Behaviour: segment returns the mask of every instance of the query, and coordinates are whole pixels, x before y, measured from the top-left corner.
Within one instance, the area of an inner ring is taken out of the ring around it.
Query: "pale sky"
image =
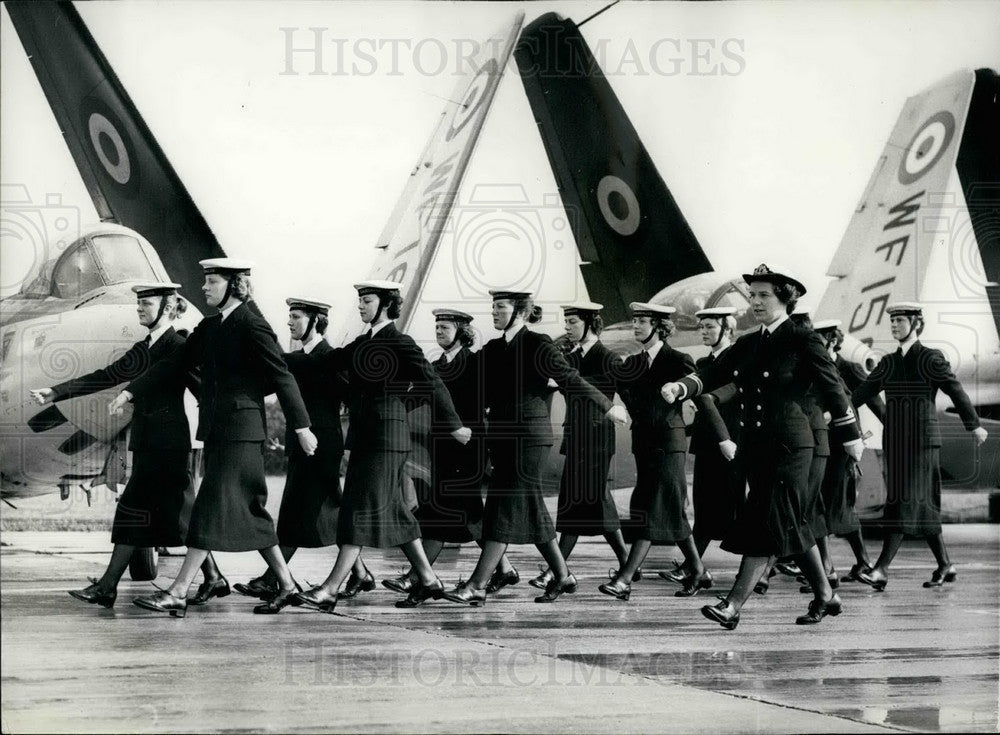
[[[374,245],[456,80],[457,47],[490,36],[522,8],[527,22],[551,10],[581,21],[604,3],[187,2],[92,2],[76,6],[228,255],[256,260],[256,298],[285,343],[286,296],[309,295],[336,303],[335,320],[355,306],[354,282],[364,278],[374,257]],[[804,305],[818,305],[829,263],[905,100],[959,68],[1000,67],[1000,5],[993,3],[621,3],[581,29],[715,269],[737,274],[762,262],[784,266],[812,290]],[[469,200],[524,196],[531,221],[543,228],[538,243],[502,237],[483,252],[482,267],[496,286],[520,276],[534,248],[542,247],[539,300],[547,306],[545,329],[558,330],[558,303],[582,294],[572,247],[559,247],[552,229],[560,214],[555,184],[515,67],[511,60],[463,186],[462,207],[450,228],[462,238],[479,207]],[[0,177],[8,207],[12,185],[25,185],[34,204],[56,195],[86,223],[98,219],[5,11],[0,30]],[[470,294],[489,285],[466,276],[446,238],[425,292],[432,300],[483,314],[489,302]],[[31,247],[3,245],[0,284],[4,297],[18,290]],[[295,56],[287,75],[286,30],[290,27],[297,46],[312,43],[309,28],[322,28],[327,43],[320,75],[310,57]],[[433,345],[428,304],[418,314],[412,334]]]

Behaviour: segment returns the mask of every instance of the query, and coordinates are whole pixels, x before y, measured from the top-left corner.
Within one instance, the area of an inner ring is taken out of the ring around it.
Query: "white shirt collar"
[[[663,340],[658,340],[654,346],[644,351],[648,356],[647,360],[651,363],[654,361],[659,352],[662,348],[664,344]]]
[[[911,335],[899,345],[903,355],[905,356],[908,352],[918,340],[916,335],[911,332]]]
[[[227,306],[220,311],[221,315],[222,321],[225,321],[228,316],[236,309],[244,303],[234,298],[230,298],[231,304]]]
[[[581,353],[581,357],[584,357],[587,353],[598,341],[597,337],[591,333],[589,333],[584,340],[578,344]]]
[[[772,324],[768,325],[762,325],[762,332],[765,328],[773,335],[776,329],[789,319],[788,313],[782,313]]]
[[[149,332],[149,341],[148,345],[151,346],[167,331],[167,327],[163,325],[161,319],[161,323],[158,323],[157,327]]]
[[[509,344],[521,330],[525,328],[525,324],[522,324],[517,327],[506,330],[503,333],[505,341]]]
[[[311,353],[311,352],[323,339],[322,335],[317,334],[314,332],[309,342],[303,345],[303,351],[307,354]]]
[[[383,329],[387,325],[392,323],[392,320],[386,320],[375,325],[370,325],[370,335],[372,336]]]
[[[716,358],[727,349],[728,349],[731,343],[719,348],[711,351],[711,355]]]
[[[460,343],[456,343],[452,348],[442,354],[446,362],[447,363],[451,363],[453,360],[462,349],[462,345]]]

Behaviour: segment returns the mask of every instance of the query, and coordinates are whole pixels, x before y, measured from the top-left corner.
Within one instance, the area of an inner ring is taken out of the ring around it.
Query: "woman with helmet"
[[[336,608],[339,592],[364,546],[401,547],[418,579],[403,607],[440,597],[445,587],[434,573],[421,544],[419,524],[404,501],[401,486],[403,466],[411,445],[406,399],[414,395],[431,401],[436,415],[453,440],[465,445],[471,436],[471,429],[463,426],[446,388],[412,338],[398,331],[393,320],[399,316],[402,302],[400,283],[378,280],[356,284],[360,317],[369,329],[344,348],[331,351],[320,364],[327,376],[346,369],[350,388],[348,400],[350,417],[347,446],[351,451],[338,521],[336,539],[339,549],[333,568],[323,583],[297,595],[300,602],[327,613]]]
[[[699,558],[703,557],[712,540],[722,540],[730,532],[745,494],[745,479],[736,475],[733,463],[739,436],[738,415],[735,386],[730,384],[710,393],[702,394],[693,400],[698,410],[691,430],[690,453],[695,457],[693,483],[694,526],[692,533]],[[696,312],[702,342],[711,352],[695,362],[695,369],[700,370],[720,359],[735,337],[735,307],[709,307]],[[692,571],[687,564],[680,564],[676,569],[659,573],[662,578],[682,584]]]
[[[483,502],[481,489],[484,481],[486,468],[484,388],[482,380],[480,353],[470,351],[476,340],[472,325],[473,316],[457,309],[439,308],[434,310],[436,343],[444,351],[432,364],[447,389],[462,423],[472,431],[472,437],[466,445],[457,444],[448,432],[446,424],[436,415],[432,416],[430,433],[431,481],[428,495],[422,498],[414,514],[419,522],[423,548],[432,566],[446,543],[463,544],[473,540],[482,545]],[[491,592],[519,582],[519,575],[504,555],[487,586]],[[406,594],[412,590],[418,578],[412,569],[402,576],[382,581],[387,588]]]
[[[674,594],[688,597],[712,585],[712,577],[705,569],[698,554],[684,510],[688,491],[684,467],[687,448],[685,424],[680,405],[669,405],[660,397],[660,387],[668,381],[678,380],[694,371],[694,363],[690,356],[673,349],[665,341],[675,328],[671,316],[677,309],[668,305],[634,302],[630,304],[634,337],[642,346],[642,351],[626,359],[616,378],[616,388],[632,418],[632,449],[636,466],[636,482],[630,501],[630,531],[635,536],[626,562],[610,580],[598,588],[601,592],[626,601],[630,598],[632,580],[653,544],[676,544],[681,550],[690,573],[683,581],[683,588]]]
[[[217,308],[220,314],[203,319],[180,350],[131,383],[109,406],[115,412],[129,400],[149,398],[177,375],[201,367],[201,390],[197,438],[204,442],[205,472],[192,512],[187,541],[188,550],[179,573],[169,587],[154,594],[135,598],[134,605],[183,618],[187,608],[186,594],[198,567],[211,551],[260,551],[280,583],[276,595],[253,609],[258,614],[275,614],[291,603],[296,587],[279,549],[273,521],[266,509],[267,487],[264,474],[263,453],[267,436],[264,397],[276,392],[288,424],[294,430],[303,452],[309,456],[316,450],[316,440],[309,428],[310,421],[295,380],[286,367],[274,333],[252,301],[251,262],[227,258],[200,260],[205,276],[203,289],[208,305]],[[228,593],[228,586],[211,591],[217,596]]]
[[[679,401],[734,382],[740,406],[740,444],[736,453],[737,472],[745,473],[750,490],[732,531],[721,544],[723,549],[743,556],[733,589],[718,605],[702,607],[702,614],[731,630],[738,625],[741,609],[772,556],[796,556],[815,594],[807,613],[796,620],[798,624],[816,624],[826,615],[838,615],[842,604],[829,585],[812,532],[803,516],[808,493],[808,479],[815,441],[808,416],[802,407],[807,391],[814,385],[818,400],[832,415],[831,430],[853,458],[860,459],[862,446],[854,414],[823,344],[814,332],[796,326],[788,319],[798,298],[807,291],[798,280],[762,265],[743,277],[749,286],[751,309],[761,328],[740,337],[718,360],[695,374],[663,386],[662,393],[667,402]]]
[[[625,565],[628,553],[615,504],[606,484],[611,460],[615,450],[615,435],[614,424],[597,405],[583,395],[567,392],[565,396],[566,408],[560,453],[566,456],[560,483],[557,511],[556,531],[560,533],[559,547],[564,559],[568,559],[580,536],[602,535],[616,555],[619,569]],[[602,343],[599,337],[603,329],[602,304],[584,301],[562,306],[565,333],[571,347],[566,359],[583,379],[611,401],[615,392],[615,377],[622,360]],[[543,569],[541,574],[528,583],[544,591],[554,576],[550,569]]]
[[[938,564],[924,588],[938,587],[955,580],[957,571],[950,561],[941,530],[940,505],[941,480],[939,458],[941,438],[936,412],[935,398],[939,389],[950,398],[966,429],[973,433],[977,446],[988,438],[972,404],[941,351],[924,346],[919,339],[924,327],[922,305],[907,301],[887,306],[892,337],[900,344],[897,351],[884,356],[871,374],[852,394],[853,403],[860,406],[880,391],[885,391],[886,414],[884,424],[883,445],[886,467],[886,500],[883,522],[887,531],[880,556],[871,570],[858,572],[859,580],[881,591],[887,585],[889,567],[906,535],[921,537],[926,540]]]
[[[190,373],[176,375],[159,391],[145,399],[136,401],[130,428],[129,449],[133,454],[131,475],[117,505],[110,538],[115,547],[104,574],[85,589],[69,591],[74,598],[109,608],[115,605],[117,586],[137,547],[184,546],[190,511],[195,498],[190,465],[190,432],[183,402],[185,386],[197,395],[199,389],[197,377]],[[134,285],[131,290],[136,294],[139,323],[148,330],[148,335],[107,367],[48,388],[30,391],[40,405],[106,390],[139,377],[154,364],[169,357],[184,344],[185,338],[169,324],[185,312],[187,303],[177,292],[180,284],[151,282]],[[207,603],[209,590],[216,590],[214,596],[224,596],[230,589],[209,554],[201,565],[204,578],[195,600]]]
[[[461,604],[480,606],[485,604],[487,583],[509,544],[535,544],[554,575],[542,595],[534,599],[541,603],[553,602],[562,594],[576,592],[577,581],[569,571],[558,545],[554,528],[542,496],[541,478],[545,461],[553,441],[549,412],[551,379],[567,393],[579,393],[595,403],[613,420],[625,421],[624,409],[613,406],[608,398],[581,378],[578,371],[572,368],[549,337],[529,330],[526,325],[540,320],[540,309],[536,308],[528,291],[491,290],[493,327],[503,333],[486,344],[481,352],[488,418],[487,439],[493,470],[487,493],[483,526],[483,549],[476,567],[469,579],[445,594],[445,598]]]
[[[291,429],[286,427],[285,450],[289,460],[277,523],[277,534],[282,554],[287,564],[298,548],[322,548],[335,544],[340,494],[340,471],[344,450],[340,410],[347,396],[347,378],[341,374],[329,376],[319,368],[321,361],[334,350],[324,338],[329,322],[330,303],[300,297],[285,299],[289,312],[288,324],[291,339],[302,347],[285,354],[285,360],[297,383],[319,445],[313,455],[307,456],[299,446]],[[374,579],[359,556],[342,596],[349,597],[374,589]],[[268,569],[264,574],[234,588],[242,594],[265,599],[276,592],[276,578]]]

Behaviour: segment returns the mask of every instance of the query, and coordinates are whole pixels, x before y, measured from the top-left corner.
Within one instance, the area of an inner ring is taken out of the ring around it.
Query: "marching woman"
[[[684,511],[687,494],[685,467],[687,440],[681,404],[670,405],[661,398],[660,389],[666,382],[679,380],[694,371],[694,363],[690,356],[673,349],[665,341],[675,328],[670,317],[676,310],[673,306],[634,302],[630,304],[634,337],[642,346],[642,351],[626,359],[617,376],[616,387],[632,419],[632,449],[636,466],[636,482],[630,502],[630,526],[635,536],[626,562],[608,583],[600,585],[599,591],[622,600],[629,600],[632,579],[653,544],[676,544],[684,555],[686,567],[690,570],[676,596],[690,596],[712,585],[712,579],[702,563]]]
[[[832,443],[822,486],[822,493],[828,533],[846,538],[857,560],[850,571],[841,581],[858,581],[858,573],[871,568],[861,532],[860,524],[855,512],[857,464],[844,452],[840,444]],[[821,320],[814,323],[814,328],[823,340],[835,365],[844,388],[849,394],[864,382],[866,376],[861,366],[844,359],[839,353],[844,339],[840,320]],[[881,422],[885,422],[885,406],[879,395],[873,395],[866,404]]]
[[[556,531],[560,533],[559,548],[564,559],[568,559],[581,535],[603,535],[617,558],[617,569],[625,565],[628,551],[623,537],[615,504],[607,486],[607,478],[615,446],[614,424],[597,405],[584,395],[568,392],[566,396],[566,412],[561,452],[565,457],[557,508]],[[604,325],[600,313],[603,305],[591,302],[581,302],[563,306],[565,333],[572,347],[567,356],[570,365],[584,380],[611,400],[615,392],[615,375],[622,361],[598,339]],[[552,570],[547,569],[528,583],[544,591],[553,578]]]
[[[431,399],[433,411],[455,442],[466,444],[472,431],[463,425],[443,384],[413,339],[397,330],[393,320],[399,316],[402,301],[399,283],[379,280],[356,284],[360,317],[370,329],[341,350],[333,350],[322,362],[327,377],[345,368],[348,374],[350,420],[346,447],[351,450],[335,539],[340,548],[333,568],[323,583],[297,595],[299,601],[326,613],[335,610],[339,592],[364,546],[401,547],[418,579],[401,607],[415,606],[430,598],[439,599],[445,587],[434,573],[421,544],[419,525],[402,496],[402,472],[411,441],[405,401],[409,395]]]
[[[694,527],[692,533],[699,558],[703,557],[712,540],[723,540],[730,531],[744,497],[745,481],[736,475],[733,463],[739,436],[737,395],[735,387],[731,384],[713,392],[698,396],[694,401],[698,410],[692,427],[689,451],[695,457],[693,483]],[[702,343],[711,349],[710,354],[697,360],[695,366],[698,371],[717,361],[731,345],[736,328],[735,307],[711,307],[696,312]],[[662,578],[682,584],[692,571],[685,563],[677,568],[659,573]]]
[[[267,437],[264,396],[275,393],[304,453],[310,456],[316,450],[316,440],[309,428],[309,418],[293,376],[289,373],[273,332],[252,301],[251,262],[226,258],[199,261],[205,272],[204,293],[208,304],[221,313],[202,320],[181,348],[132,383],[108,406],[114,413],[130,400],[148,400],[179,374],[201,367],[198,438],[204,442],[205,472],[192,512],[187,539],[188,552],[177,576],[167,589],[133,600],[137,606],[183,618],[187,607],[186,594],[198,567],[211,551],[260,551],[278,580],[278,593],[253,609],[258,614],[275,614],[292,602],[296,588],[279,549],[273,521],[265,508],[267,493],[263,461],[264,443]]]
[[[111,537],[114,547],[110,561],[102,577],[86,588],[68,592],[75,598],[109,608],[115,604],[118,584],[137,547],[184,546],[189,512],[195,498],[190,465],[190,433],[183,402],[185,386],[198,395],[198,380],[193,374],[176,374],[160,391],[135,403],[128,448],[133,454],[132,472],[116,508]],[[186,311],[186,302],[177,293],[178,283],[144,283],[131,287],[136,296],[139,322],[149,334],[109,366],[49,388],[33,390],[32,395],[41,404],[87,395],[125,383],[142,375],[154,364],[170,356],[185,343],[185,338],[169,324]],[[203,603],[211,597],[229,594],[228,584],[209,554],[201,565],[204,581],[192,602]]]
[[[347,393],[346,377],[339,374],[330,376],[318,367],[324,356],[334,351],[323,337],[328,328],[330,304],[311,299],[291,298],[286,300],[289,310],[288,325],[292,339],[301,343],[302,347],[285,355],[285,360],[297,384],[312,423],[311,428],[319,443],[312,457],[305,454],[290,428],[286,429],[285,445],[288,461],[286,480],[277,522],[277,535],[283,557],[287,564],[298,548],[320,548],[335,544],[340,492],[340,468],[344,450],[340,412]],[[262,576],[234,586],[239,593],[264,599],[276,594],[277,580],[269,569]],[[359,557],[342,596],[349,597],[374,589],[374,580]]]
[[[470,351],[475,339],[471,324],[473,316],[459,310],[440,308],[431,311],[435,318],[435,335],[437,343],[444,351],[432,365],[448,391],[460,420],[473,432],[470,441],[463,446],[451,437],[443,417],[433,416],[431,426],[431,480],[428,497],[423,498],[414,514],[419,523],[423,547],[430,564],[434,563],[446,543],[462,544],[472,541],[482,544],[483,499],[481,490],[485,476],[486,457],[485,438],[485,396],[479,354]],[[504,555],[486,587],[492,592],[519,582],[519,575]],[[383,580],[383,585],[395,591],[409,593],[417,582],[417,574],[411,570],[400,577]],[[417,601],[408,599],[407,605]]]
[[[941,530],[940,507],[941,481],[939,459],[941,439],[935,404],[938,389],[950,398],[966,429],[972,432],[979,446],[988,438],[969,399],[940,349],[926,348],[918,339],[924,327],[921,304],[897,303],[887,307],[892,335],[899,343],[898,350],[883,357],[871,374],[852,394],[854,405],[860,405],[880,391],[885,391],[886,414],[883,439],[886,467],[886,501],[883,522],[888,530],[880,556],[871,570],[858,572],[858,579],[878,590],[883,590],[888,582],[888,569],[905,535],[925,538],[937,562],[937,568],[923,586],[929,588],[955,581],[957,571],[950,561]]]
[[[554,575],[537,602],[546,603],[556,600],[561,594],[576,592],[577,581],[569,571],[555,538],[555,530],[543,500],[541,482],[545,459],[553,442],[549,411],[550,393],[547,381],[552,380],[568,394],[582,394],[598,405],[612,420],[626,421],[625,412],[580,377],[579,373],[570,366],[548,336],[528,330],[525,323],[540,319],[528,292],[491,290],[493,325],[503,335],[488,342],[481,351],[488,418],[487,441],[493,468],[486,499],[483,526],[483,549],[476,567],[469,579],[444,595],[456,603],[477,606],[485,604],[487,583],[509,544],[535,544]]]
[[[808,417],[802,407],[806,392],[813,386],[822,405],[832,414],[831,430],[854,459],[860,458],[862,448],[853,411],[836,375],[835,368],[817,334],[791,324],[788,317],[797,299],[807,291],[798,280],[762,265],[743,277],[749,286],[751,309],[762,327],[739,338],[717,361],[691,376],[662,386],[662,395],[670,403],[734,382],[740,403],[741,440],[736,454],[737,472],[744,472],[750,489],[733,530],[723,542],[722,549],[744,555],[733,589],[718,605],[702,607],[703,614],[728,629],[736,628],[742,608],[771,556],[796,556],[815,594],[807,613],[796,620],[798,624],[818,623],[826,615],[839,615],[842,605],[827,580],[811,530],[802,513],[808,494],[808,479],[815,441]]]

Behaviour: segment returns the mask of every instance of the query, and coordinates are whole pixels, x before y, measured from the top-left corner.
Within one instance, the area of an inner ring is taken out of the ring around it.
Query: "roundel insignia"
[[[898,180],[905,185],[912,184],[930,170],[948,148],[955,132],[955,119],[948,111],[941,111],[928,118],[918,130],[906,148],[898,170]]]
[[[82,102],[81,112],[85,141],[89,146],[101,170],[117,184],[120,192],[128,198],[133,198],[138,194],[139,178],[138,160],[133,147],[118,116],[100,99],[89,97]]]
[[[600,181],[597,188],[597,200],[602,216],[610,227],[618,234],[624,236],[629,236],[635,233],[640,223],[640,209],[638,201],[630,186],[618,176],[606,175]]]
[[[497,61],[493,58],[489,58],[482,66],[470,82],[464,93],[460,104],[456,106],[449,128],[444,139],[449,142],[464,129],[467,124],[472,120],[482,104],[486,90],[491,79],[497,72]]]

